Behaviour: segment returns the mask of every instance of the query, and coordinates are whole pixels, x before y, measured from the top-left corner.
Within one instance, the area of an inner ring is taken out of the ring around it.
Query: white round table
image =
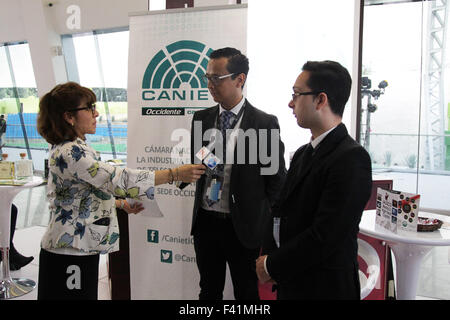
[[[18,297],[30,292],[35,288],[36,283],[32,280],[21,278],[11,278],[10,272],[9,261],[10,232],[11,214],[11,206],[14,198],[18,193],[26,188],[31,188],[39,185],[43,183],[43,178],[41,177],[34,176],[33,180],[23,185],[0,185],[0,248],[2,256],[2,272],[0,280],[0,299],[8,299]]]
[[[400,230],[396,233],[387,230],[375,223],[376,214],[376,210],[366,210],[363,214],[359,227],[361,233],[379,239],[384,240],[392,250],[395,257],[396,267],[397,300],[415,300],[416,294],[420,267],[424,256],[435,246],[450,246],[450,230],[442,228],[432,232],[407,232]],[[450,217],[424,212],[420,212],[418,216],[430,218],[436,218],[446,222],[450,221]]]

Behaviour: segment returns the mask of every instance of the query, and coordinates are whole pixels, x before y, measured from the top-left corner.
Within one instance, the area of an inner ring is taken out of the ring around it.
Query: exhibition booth
[[[358,256],[362,300],[449,299],[449,280],[450,214],[445,186],[449,186],[450,154],[447,149],[448,97],[445,74],[447,58],[445,54],[447,11],[447,1],[353,0],[285,1],[253,0],[245,1],[211,0],[171,1],[137,0],[129,1],[109,0],[77,1],[1,0],[0,5],[0,114],[5,114],[6,130],[0,137],[0,148],[4,157],[0,164],[0,247],[3,253],[0,284],[0,299],[37,300],[39,243],[50,218],[47,196],[49,146],[36,130],[39,98],[57,84],[72,81],[92,89],[97,98],[97,132],[87,137],[88,143],[112,166],[155,171],[172,168],[191,162],[191,127],[193,114],[215,104],[203,77],[213,50],[224,47],[238,48],[249,57],[250,70],[243,94],[258,108],[278,117],[287,169],[295,151],[311,139],[310,131],[299,128],[288,105],[292,92],[292,85],[307,60],[336,60],[348,69],[353,80],[351,94],[342,119],[350,135],[366,149],[372,160],[372,192],[359,225]],[[154,188],[154,199],[142,202],[146,209],[135,216],[117,208],[121,250],[103,255],[100,262],[99,298],[106,300],[198,300],[199,275],[191,228],[195,189],[194,183],[182,189],[173,184],[163,184]],[[7,262],[10,230],[10,209],[13,202],[19,209],[15,245],[35,260],[20,270],[10,270]],[[276,300],[276,288],[260,282],[259,293],[262,300]],[[228,267],[223,299],[234,300],[233,287]],[[402,12],[411,21],[402,26],[396,24]]]

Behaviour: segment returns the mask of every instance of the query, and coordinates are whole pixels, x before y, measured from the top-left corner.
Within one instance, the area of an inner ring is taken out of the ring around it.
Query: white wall
[[[286,148],[286,163],[288,164],[289,154],[302,145],[309,142],[311,135],[310,131],[299,127],[288,104],[291,99],[293,85],[305,61],[335,60],[347,68],[353,78],[352,95],[345,109],[343,120],[350,132],[353,128],[352,123],[356,117],[357,70],[359,26],[359,0],[336,1],[332,0],[285,0],[277,2],[269,0],[250,0],[248,6],[248,40],[247,53],[250,63],[250,68],[247,85],[248,99],[255,106],[269,113],[277,116],[280,124],[281,136]]]
[[[148,11],[148,0],[57,0],[53,1],[49,0],[45,0],[41,2],[45,5],[45,9],[49,14],[49,19],[55,31],[59,34],[64,34],[79,33],[102,29],[107,29],[128,26],[128,14],[131,12]],[[67,21],[72,14],[66,12],[71,6],[77,6],[80,10],[80,28],[68,28]],[[51,7],[47,4],[53,3]]]
[[[66,34],[87,32],[94,30],[115,28],[128,26],[128,14],[132,12],[144,11],[148,10],[148,0],[57,0],[53,1],[45,0],[0,0],[0,43],[7,43],[25,41],[29,43],[35,78],[39,96],[49,91],[57,84],[67,81],[66,71],[63,56],[55,54],[55,49],[61,46],[61,35]],[[73,18],[73,12],[66,10],[73,5],[79,7],[79,27],[66,23]]]
[[[0,43],[24,40],[26,36],[25,35],[24,23],[23,18],[21,12],[21,2],[16,0],[0,0]]]
[[[23,41],[27,41],[29,43],[31,58],[32,56],[33,69],[39,94],[41,94],[54,86],[55,82],[55,77],[52,58],[49,48],[50,46],[44,11],[40,0],[0,0],[0,43]]]
[[[33,69],[39,96],[41,96],[53,88],[56,83],[56,76],[55,72],[56,68],[59,64],[57,58],[54,62],[50,47],[54,44],[59,44],[49,37],[51,35],[48,31],[44,11],[42,5],[39,1],[20,0],[22,18],[24,23],[25,39],[29,44],[30,52],[32,59]]]

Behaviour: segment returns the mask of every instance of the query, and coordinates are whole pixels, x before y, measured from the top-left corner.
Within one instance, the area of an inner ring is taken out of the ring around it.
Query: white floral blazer
[[[109,253],[119,250],[119,231],[115,205],[115,196],[137,199],[154,199],[154,172],[124,168],[118,168],[101,161],[96,151],[78,138],[74,141],[70,141],[55,145],[51,148],[49,158],[48,198],[51,217],[48,227],[41,242],[41,247],[45,249],[66,248],[74,248],[86,253]],[[100,219],[104,223],[99,224]]]

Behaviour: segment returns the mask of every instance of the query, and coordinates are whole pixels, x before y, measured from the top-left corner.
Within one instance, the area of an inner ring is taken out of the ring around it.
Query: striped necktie
[[[233,112],[225,110],[220,115],[220,129],[222,133],[223,141],[223,154],[224,164],[226,160],[226,147],[227,143],[226,136],[226,130],[231,128],[232,122],[235,116]]]

